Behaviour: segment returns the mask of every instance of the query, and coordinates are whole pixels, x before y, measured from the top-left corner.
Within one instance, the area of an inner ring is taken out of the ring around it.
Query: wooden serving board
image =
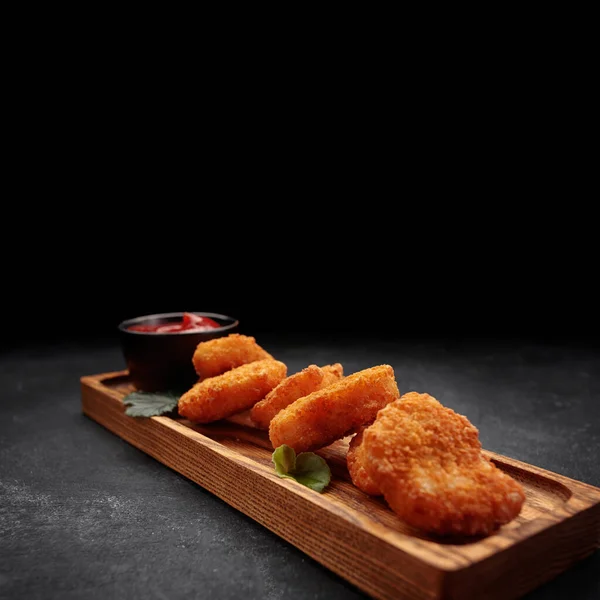
[[[122,398],[133,389],[126,371],[82,377],[82,407],[85,414],[133,445],[206,489],[266,527],[374,598],[383,599],[487,598],[496,599],[517,598],[558,574],[600,546],[600,489],[491,452],[487,453],[499,467],[520,482],[525,489],[526,501],[519,517],[488,538],[436,538],[406,526],[381,499],[369,497],[352,484],[346,468],[347,439],[319,451],[331,467],[333,479],[322,495],[291,480],[277,478],[271,461],[272,449],[267,433],[254,429],[246,415],[207,425],[195,425],[183,419],[165,417],[135,418],[125,415]]]

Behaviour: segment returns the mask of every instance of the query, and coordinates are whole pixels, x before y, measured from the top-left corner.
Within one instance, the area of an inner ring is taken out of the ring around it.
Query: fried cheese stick
[[[343,377],[343,366],[339,363],[320,367],[313,364],[308,366],[301,371],[289,376],[281,382],[262,400],[253,407],[250,414],[251,419],[259,428],[267,430],[272,419],[282,410],[300,398],[328,386]]]
[[[284,363],[271,359],[266,359],[248,363],[232,369],[222,374],[200,381],[179,398],[178,411],[180,415],[198,423],[207,423],[225,418],[248,409],[263,398],[286,377],[287,368]]]
[[[273,359],[272,355],[265,351],[256,341],[254,337],[234,333],[227,336],[199,343],[194,352],[192,360],[196,372],[202,380],[219,375],[229,370],[254,361],[266,359]]]
[[[281,411],[274,417],[269,426],[269,436],[274,449],[285,443],[297,452],[313,450],[326,446],[375,419],[378,411],[390,402],[399,398],[399,391],[395,380],[393,368],[389,365],[380,365],[357,372],[334,383],[297,400]]]

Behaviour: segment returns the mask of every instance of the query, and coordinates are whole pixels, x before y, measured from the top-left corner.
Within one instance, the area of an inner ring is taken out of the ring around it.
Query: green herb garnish
[[[127,407],[125,414],[135,417],[147,417],[156,416],[171,412],[177,407],[179,396],[171,392],[150,392],[136,391],[127,395],[122,401]]]
[[[318,492],[323,492],[324,488],[330,483],[331,475],[330,469],[326,462],[323,458],[312,452],[306,452],[300,453],[297,457],[294,450],[285,444],[280,446],[273,452],[272,459],[275,466],[275,471],[278,476],[282,478],[289,478]]]

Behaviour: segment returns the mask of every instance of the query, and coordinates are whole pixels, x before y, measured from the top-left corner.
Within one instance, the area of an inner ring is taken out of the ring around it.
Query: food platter
[[[267,433],[254,427],[246,413],[210,424],[198,425],[178,417],[161,416],[137,418],[126,415],[123,398],[134,389],[127,370],[81,377],[82,411],[88,416],[134,446],[206,489],[267,528],[374,598],[388,599],[395,598],[517,598],[558,574],[600,546],[600,489],[510,458],[486,452],[496,465],[524,486],[526,500],[519,516],[490,536],[477,538],[440,538],[411,528],[398,518],[381,499],[368,496],[352,484],[346,466],[347,438],[317,451],[331,467],[332,481],[322,495],[291,480],[278,478],[271,460],[273,449]]]

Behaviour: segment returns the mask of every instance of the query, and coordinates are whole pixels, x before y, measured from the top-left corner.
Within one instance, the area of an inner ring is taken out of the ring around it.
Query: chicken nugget
[[[347,453],[347,465],[350,476],[354,485],[367,494],[374,496],[380,496],[382,492],[372,479],[366,470],[365,466],[363,436],[366,426],[362,426],[358,431],[351,439]]]
[[[322,380],[321,389],[343,378],[343,366],[339,363],[335,363],[330,365],[325,365],[321,368],[324,373],[323,382]]]
[[[343,369],[341,364],[337,363],[333,365],[327,365],[321,368],[316,365],[310,365],[301,371],[286,378],[263,399],[254,406],[250,414],[252,420],[259,428],[268,429],[271,421],[275,415],[295,401],[340,379],[343,375]]]
[[[234,333],[226,336],[203,342],[198,344],[193,355],[192,360],[196,372],[201,379],[205,379],[219,375],[229,370],[258,360],[273,359],[272,355],[265,351],[256,341],[254,337]]]
[[[412,526],[437,534],[489,534],[497,527],[510,521],[518,515],[525,499],[522,487],[508,475],[498,469],[490,460],[483,456],[477,430],[465,417],[442,405],[430,395],[411,392],[381,410],[373,424],[363,433],[364,464],[369,475],[382,492],[389,506],[405,521]]]
[[[381,365],[357,372],[334,383],[297,400],[281,411],[270,421],[269,436],[274,449],[285,443],[297,452],[314,450],[328,445],[360,427],[374,420],[378,411],[390,402],[398,398],[400,394],[395,380],[393,368],[389,365]]]
[[[287,371],[286,364],[272,359],[265,359],[242,365],[217,376],[202,380],[180,397],[178,404],[178,411],[180,415],[198,423],[207,423],[225,418],[251,408],[254,404],[260,400],[285,378]]]

